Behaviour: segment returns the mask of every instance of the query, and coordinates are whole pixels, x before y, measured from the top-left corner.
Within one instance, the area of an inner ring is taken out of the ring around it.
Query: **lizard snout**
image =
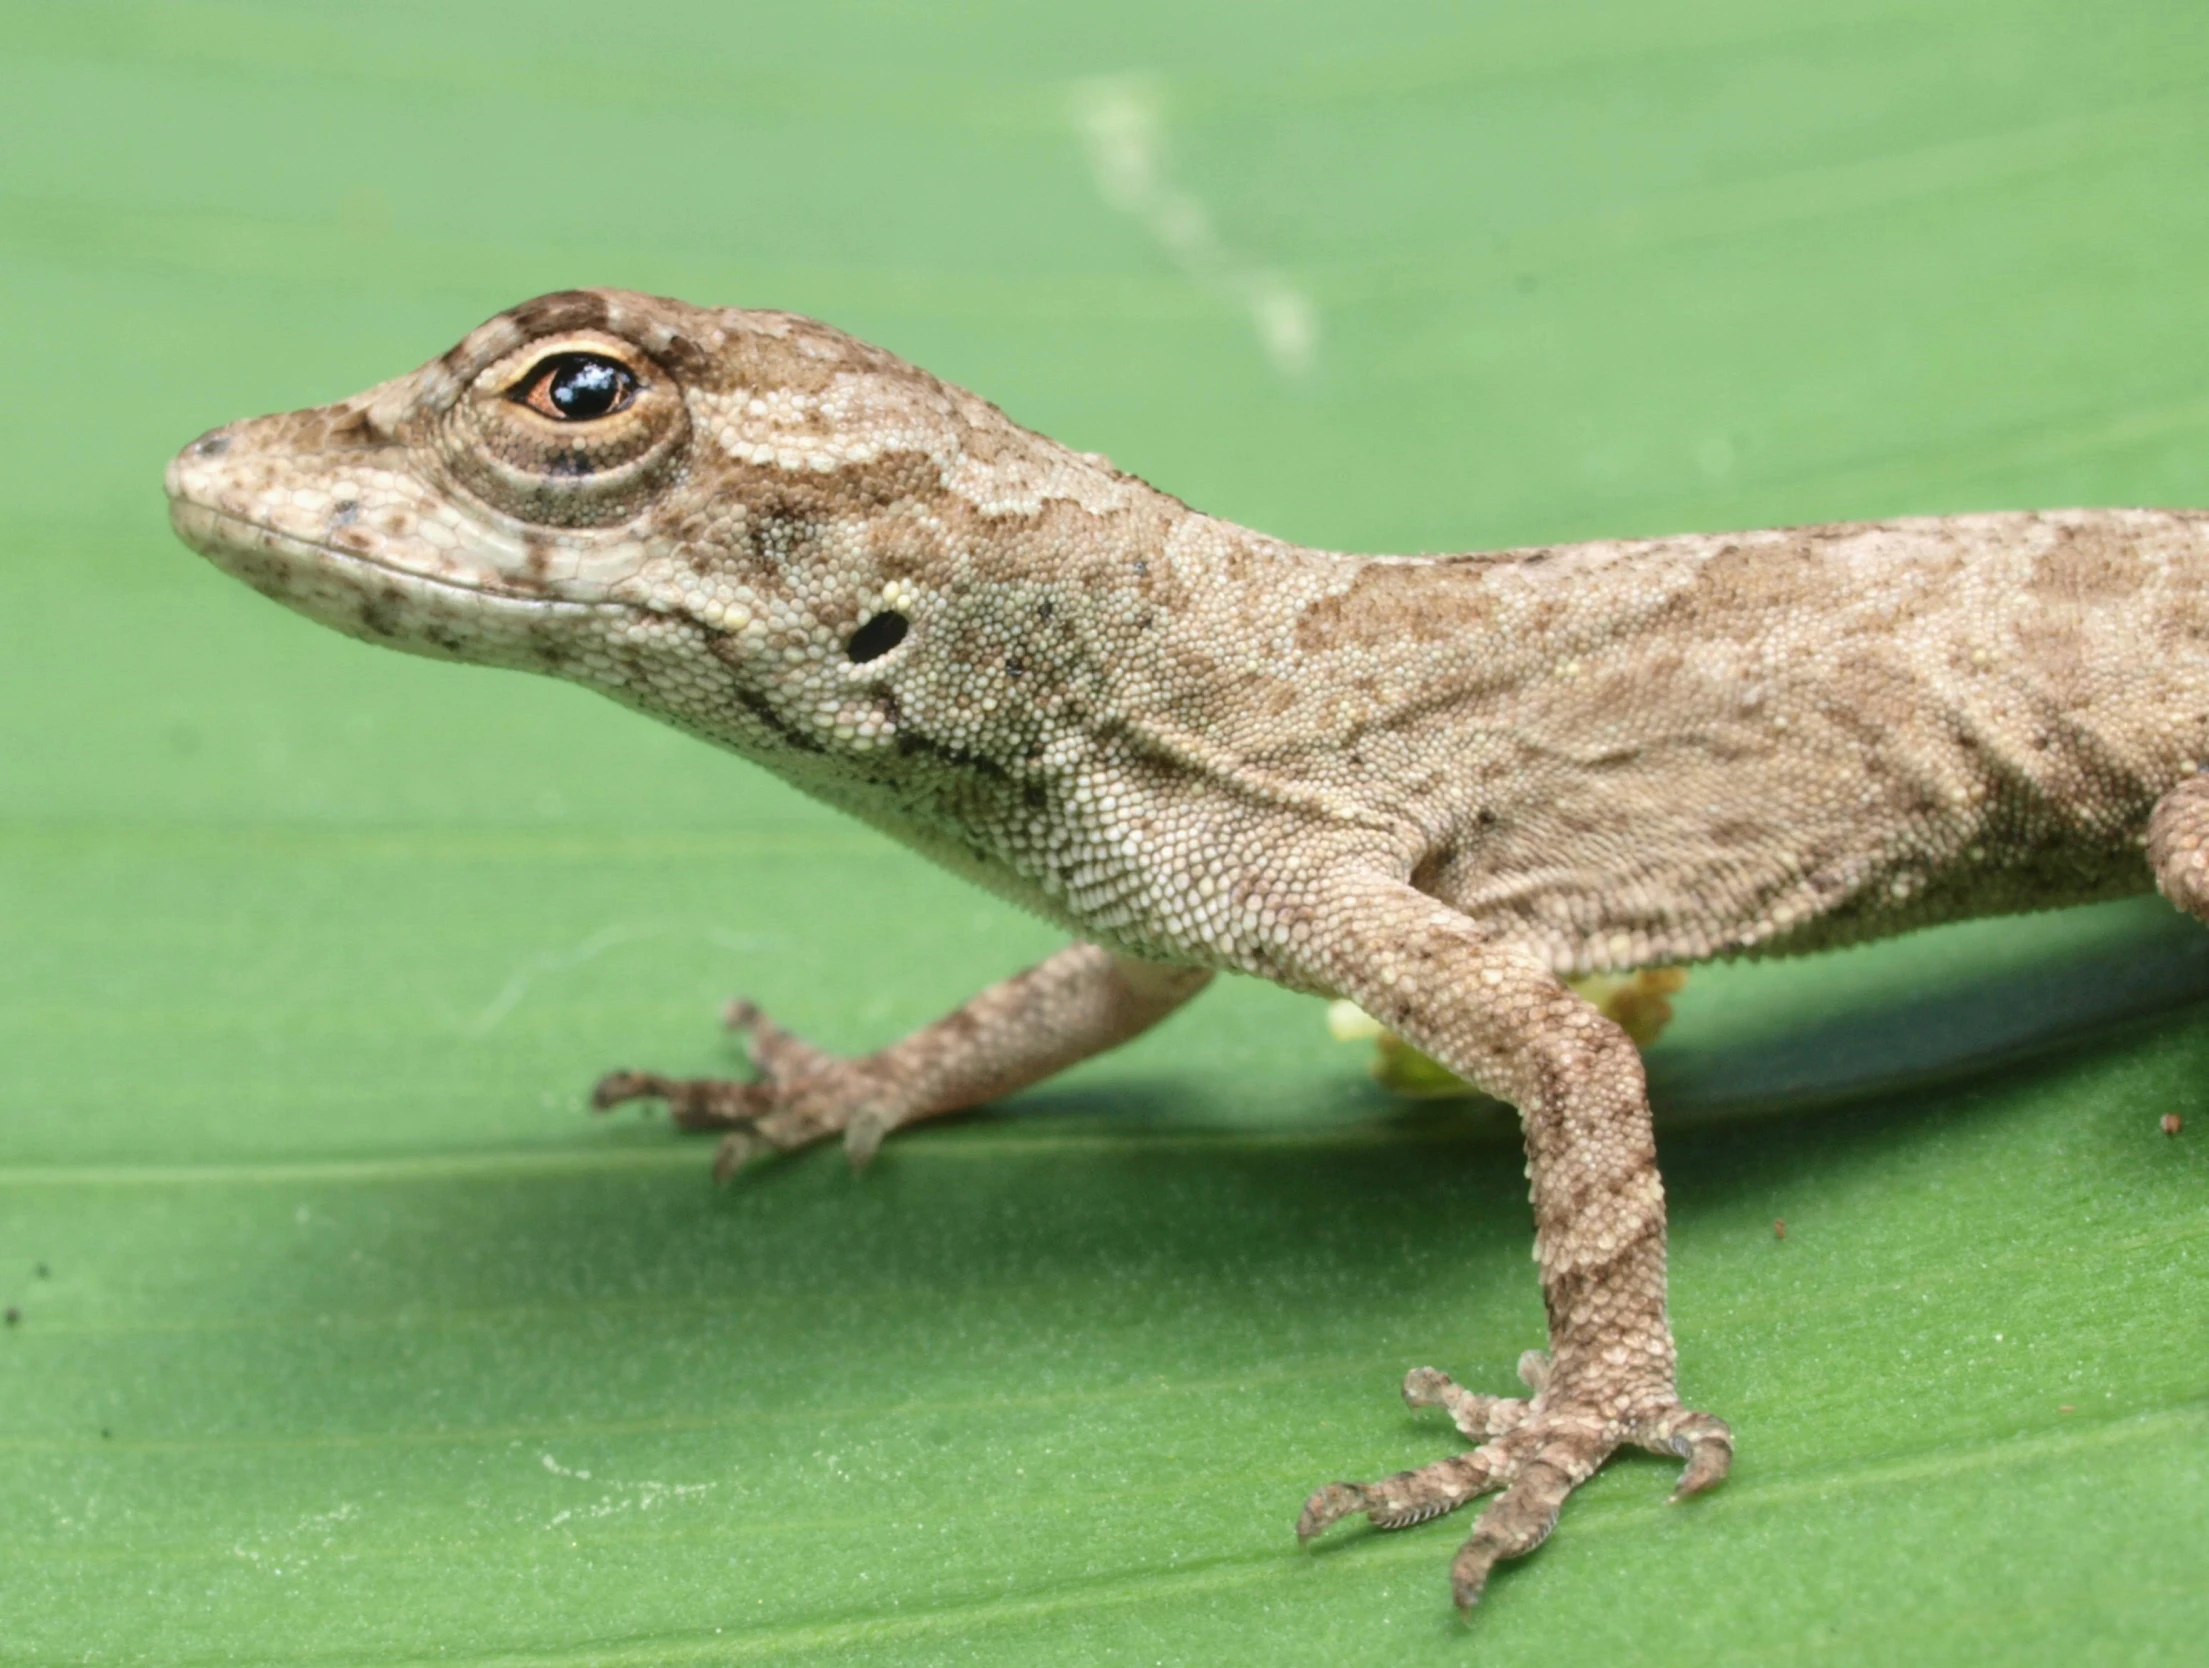
[[[208,430],[185,446],[167,465],[164,484],[167,495],[172,501],[187,496],[194,465],[223,458],[233,447],[237,425],[233,423]]]

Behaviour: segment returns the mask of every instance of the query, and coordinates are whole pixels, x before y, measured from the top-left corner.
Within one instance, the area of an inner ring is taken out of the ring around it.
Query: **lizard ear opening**
[[[848,657],[854,664],[862,664],[880,658],[903,641],[909,629],[909,621],[904,615],[895,611],[885,611],[868,618],[848,639],[846,647]]]

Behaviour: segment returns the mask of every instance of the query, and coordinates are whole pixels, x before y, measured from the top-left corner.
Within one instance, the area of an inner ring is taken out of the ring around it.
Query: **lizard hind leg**
[[[2148,825],[2146,851],[2160,893],[2177,908],[2209,923],[2209,773],[2196,773],[2166,792],[2155,806]]]
[[[1461,1609],[1478,1602],[1495,1563],[1527,1553],[1547,1538],[1567,1497],[1621,1446],[1647,1447],[1687,1462],[1675,1498],[1699,1492],[1723,1478],[1733,1454],[1729,1427],[1680,1403],[1666,1305],[1665,1218],[1641,1060],[1626,1031],[1558,981],[1540,957],[1391,878],[1344,872],[1329,937],[1318,938],[1312,984],[1345,991],[1377,1019],[1521,1113],[1550,1350],[1521,1360],[1532,1396],[1522,1399],[1478,1395],[1425,1368],[1408,1379],[1407,1400],[1443,1407],[1477,1447],[1469,1454],[1370,1484],[1331,1484],[1309,1500],[1298,1528],[1306,1539],[1355,1511],[1382,1528],[1405,1526],[1496,1491],[1453,1563],[1452,1588]]]

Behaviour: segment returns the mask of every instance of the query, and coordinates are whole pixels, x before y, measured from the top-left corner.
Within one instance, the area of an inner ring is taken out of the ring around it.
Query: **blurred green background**
[[[1540,1330],[1519,1157],[1495,1113],[1388,1105],[1307,1002],[1247,984],[1216,992],[1153,1038],[988,1115],[896,1140],[863,1178],[823,1151],[710,1188],[704,1148],[647,1119],[587,1120],[582,1092],[609,1065],[724,1069],[714,1012],[737,989],[832,1046],[873,1045],[1050,948],[1053,935],[726,758],[567,687],[383,655],[281,613],[170,541],[158,488],[166,454],[216,421],[336,397],[423,360],[529,293],[593,282],[818,313],[1207,508],[1310,543],[1407,550],[1986,507],[2209,500],[2202,294],[2209,265],[2209,14],[2187,0],[2092,9],[2057,0],[1159,4],[67,4],[0,13],[0,1299],[21,1313],[0,1335],[0,1662],[1434,1662],[2183,1661],[2209,1630],[2208,1135],[2205,941],[2157,903],[1962,930],[1814,963],[1698,971],[1657,1054],[1685,1394],[1735,1421],[1742,1461],[1722,1492],[1675,1512],[1655,1461],[1615,1463],[1461,1630],[1444,1579],[1463,1522],[1297,1551],[1288,1528],[1308,1488],[1449,1453],[1457,1438],[1394,1399],[1401,1372],[1426,1361],[1498,1389]]]

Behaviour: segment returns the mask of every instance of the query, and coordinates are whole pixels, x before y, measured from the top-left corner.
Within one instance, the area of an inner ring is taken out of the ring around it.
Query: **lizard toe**
[[[895,1126],[892,1120],[877,1107],[864,1106],[851,1113],[844,1127],[843,1138],[848,1159],[854,1170],[864,1169],[873,1160],[883,1141]]]
[[[1733,1453],[1733,1437],[1729,1425],[1714,1416],[1673,1405],[1639,1422],[1628,1439],[1650,1452],[1671,1455],[1687,1462],[1670,1498],[1676,1503],[1721,1483],[1730,1469]]]
[[[589,1096],[589,1104],[592,1111],[602,1113],[633,1098],[642,1091],[636,1085],[637,1074],[626,1071],[613,1071],[603,1074],[593,1086]]]
[[[604,1074],[594,1086],[590,1095],[590,1105],[594,1112],[606,1112],[618,1105],[638,1099],[662,1096],[672,1085],[672,1081],[657,1074],[627,1070],[617,1070]]]
[[[1401,1472],[1368,1484],[1334,1482],[1315,1492],[1307,1501],[1297,1523],[1299,1541],[1309,1541],[1342,1518],[1361,1512],[1373,1526],[1384,1531],[1410,1527],[1451,1511],[1500,1484],[1499,1455],[1481,1449]]]
[[[742,1039],[749,1060],[755,1069],[768,1079],[798,1078],[822,1073],[839,1063],[838,1058],[823,1051],[772,1021],[753,1001],[741,997],[728,1004],[723,1015],[725,1029]]]
[[[673,1123],[687,1131],[749,1128],[769,1107],[761,1085],[713,1079],[678,1079],[650,1072],[618,1071],[604,1075],[591,1091],[592,1110],[605,1112],[617,1105],[640,1099],[659,1098],[666,1103]]]
[[[1469,1391],[1435,1368],[1418,1368],[1407,1374],[1402,1390],[1403,1400],[1412,1408],[1435,1406],[1447,1411],[1461,1433],[1475,1442],[1502,1435],[1522,1422],[1531,1403],[1527,1399],[1491,1396]]]
[[[712,1166],[712,1176],[717,1185],[727,1185],[748,1160],[765,1145],[749,1130],[737,1129],[726,1132],[717,1145]]]

